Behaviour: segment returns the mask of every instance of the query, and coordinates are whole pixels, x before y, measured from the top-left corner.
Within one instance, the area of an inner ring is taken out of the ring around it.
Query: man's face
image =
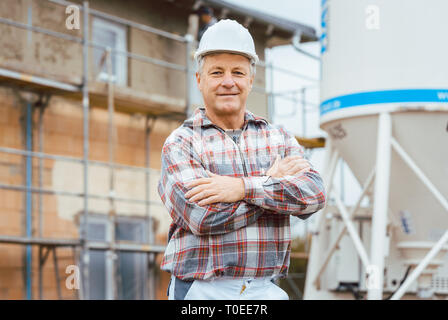
[[[210,14],[203,13],[205,14],[201,14],[200,17],[202,23],[207,24],[211,21],[212,17]]]
[[[226,116],[239,114],[245,107],[248,94],[250,93],[253,81],[253,75],[250,74],[250,60],[242,55],[223,53],[218,54],[212,54],[205,57],[201,75],[196,73],[198,85],[203,97],[207,111],[219,116]]]

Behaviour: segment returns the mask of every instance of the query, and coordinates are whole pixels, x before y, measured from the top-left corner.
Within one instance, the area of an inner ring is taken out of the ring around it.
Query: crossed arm
[[[255,222],[263,211],[260,207],[278,214],[290,214],[305,219],[325,206],[325,193],[320,176],[303,157],[303,150],[293,137],[288,136],[286,151],[287,156],[283,159],[278,158],[264,176],[238,178],[214,174],[203,168],[201,163],[197,156],[189,150],[184,150],[182,144],[174,144],[164,147],[162,154],[162,175],[159,185],[159,193],[175,223],[197,235],[226,233],[238,229]]]
[[[238,178],[218,175],[206,170],[209,178],[200,178],[192,181],[186,184],[187,188],[193,188],[184,195],[190,201],[197,202],[199,206],[203,206],[214,203],[221,202],[233,202],[245,199],[246,193],[246,188],[244,178]],[[265,174],[266,177],[282,178],[288,175],[293,176],[310,170],[311,168],[307,160],[304,159],[299,156],[289,156],[282,159],[278,156],[269,170]]]

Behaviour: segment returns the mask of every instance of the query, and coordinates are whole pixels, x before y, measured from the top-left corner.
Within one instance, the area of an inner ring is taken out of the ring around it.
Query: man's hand
[[[211,173],[210,171],[206,170],[210,178],[200,178],[192,181],[186,184],[187,188],[193,188],[185,194],[186,198],[193,202],[198,202],[198,206],[202,206],[218,202],[235,202],[244,199],[245,193],[245,187],[243,179],[226,176],[223,176]]]
[[[299,156],[289,156],[281,159],[279,154],[277,157],[273,165],[266,171],[265,175],[274,177],[279,178],[283,177],[287,175],[295,175],[307,171],[311,169],[311,167],[308,161]]]

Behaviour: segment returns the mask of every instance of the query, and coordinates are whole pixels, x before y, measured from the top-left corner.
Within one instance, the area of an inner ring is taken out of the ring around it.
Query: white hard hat
[[[208,28],[204,33],[200,41],[199,46],[194,55],[196,60],[201,56],[211,53],[222,52],[226,52],[240,54],[247,57],[257,63],[259,60],[255,50],[254,42],[252,36],[246,28],[234,20],[226,19],[225,20],[221,20]]]

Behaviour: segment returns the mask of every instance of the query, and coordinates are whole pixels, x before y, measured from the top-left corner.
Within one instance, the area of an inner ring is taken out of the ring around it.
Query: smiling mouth
[[[224,96],[222,97],[231,96],[235,96],[239,94],[240,93],[229,93],[227,94],[216,94],[219,96]]]

